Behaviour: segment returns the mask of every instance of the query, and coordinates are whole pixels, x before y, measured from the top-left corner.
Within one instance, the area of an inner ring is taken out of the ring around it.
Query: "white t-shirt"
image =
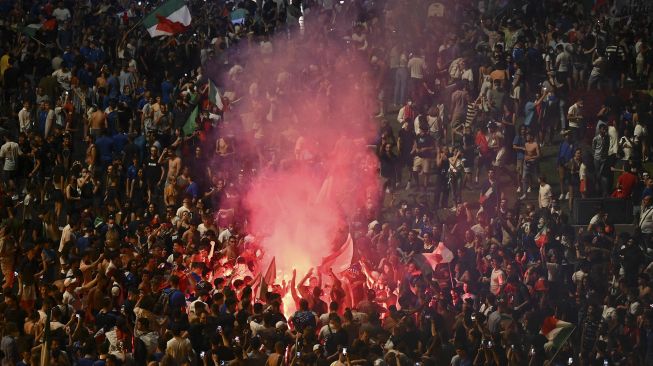
[[[61,87],[65,90],[70,90],[71,88],[71,80],[72,76],[70,70],[66,71],[65,73],[62,69],[58,69],[52,73],[52,77],[53,75],[57,80]]]
[[[56,19],[58,23],[61,23],[71,18],[71,14],[69,10],[66,8],[57,8],[53,10],[52,14]]]
[[[16,170],[17,157],[22,154],[21,150],[18,144],[12,141],[8,141],[0,147],[0,158],[4,158],[4,167],[3,167],[5,171],[12,171]]]
[[[501,289],[501,287],[506,281],[506,276],[502,269],[493,269],[491,274],[490,281],[490,290],[493,294],[498,295]]]
[[[610,156],[617,155],[618,151],[618,144],[619,138],[617,129],[613,126],[609,126],[608,128],[609,144],[608,155]]]
[[[424,70],[426,69],[426,64],[424,58],[415,56],[409,60],[407,65],[410,71],[410,77],[417,79],[423,79]]]
[[[540,208],[547,208],[550,206],[552,197],[552,190],[550,185],[548,184],[543,184],[545,185],[540,185],[539,192],[538,203],[539,201]]]

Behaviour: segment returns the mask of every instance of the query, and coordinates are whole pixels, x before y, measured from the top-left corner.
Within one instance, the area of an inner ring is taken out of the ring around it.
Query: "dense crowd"
[[[420,365],[653,365],[653,264],[653,179],[647,171],[651,142],[653,66],[651,5],[645,1],[573,1],[291,0],[188,1],[193,18],[190,28],[172,37],[150,38],[139,21],[161,3],[150,1],[86,1],[0,0],[0,111],[2,175],[0,186],[0,267],[3,279],[0,309],[0,365],[9,365]],[[275,126],[244,126],[247,113],[261,120],[291,112],[272,101],[285,97],[302,98],[301,90],[318,89],[334,101],[340,92],[319,75],[332,60],[312,60],[317,64],[267,64],[277,87],[260,90],[245,84],[253,49],[260,57],[318,47],[334,41],[346,56],[365,59],[362,93],[368,86],[379,127],[374,142],[381,185],[377,208],[346,213],[355,249],[351,267],[343,273],[316,271],[293,273],[291,282],[263,284],[254,233],[248,232],[248,213],[242,199],[255,172],[270,163],[254,142]],[[598,208],[591,220],[570,225],[574,203],[586,198],[621,199],[634,214],[633,224],[618,230],[609,209]],[[215,101],[210,78],[223,90]],[[269,101],[241,104],[241,96]],[[285,314],[289,302],[298,310]]]

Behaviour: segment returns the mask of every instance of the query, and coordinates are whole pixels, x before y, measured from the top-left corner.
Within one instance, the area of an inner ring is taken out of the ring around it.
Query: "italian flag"
[[[222,99],[222,97],[219,90],[215,84],[212,80],[209,80],[209,84],[208,97],[210,102],[221,110],[224,110],[224,105]]]
[[[554,316],[550,316],[545,318],[541,327],[541,334],[545,336],[548,341],[544,346],[547,351],[551,349],[556,350],[560,348],[567,340],[571,335],[575,329],[574,325],[570,323],[556,319]]]
[[[189,10],[183,0],[168,0],[149,14],[143,19],[143,24],[149,33],[151,37],[168,36],[183,32],[191,24],[191,15]]]

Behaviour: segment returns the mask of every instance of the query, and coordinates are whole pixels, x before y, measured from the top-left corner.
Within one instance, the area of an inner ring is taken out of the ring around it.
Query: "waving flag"
[[[197,123],[197,119],[199,114],[199,107],[197,106],[196,105],[186,122],[183,126],[182,129],[183,134],[184,132],[184,136],[188,136],[193,134],[197,128],[198,127]]]
[[[432,268],[443,263],[450,263],[454,258],[454,254],[450,249],[445,246],[443,242],[439,242],[439,243],[435,250],[431,253],[423,253],[423,255]]]
[[[545,349],[559,349],[567,340],[571,335],[575,329],[574,325],[570,323],[556,319],[554,316],[550,316],[545,318],[541,327],[541,334],[545,336],[548,341],[545,345]]]
[[[225,109],[224,108],[222,97],[219,90],[215,84],[212,80],[209,80],[209,86],[208,97],[210,102],[214,105],[221,110]]]
[[[266,294],[268,290],[268,286],[274,284],[276,277],[276,262],[275,257],[273,257],[264,276],[261,279],[260,286],[259,299],[264,299]]]
[[[350,268],[353,255],[353,239],[350,233],[347,239],[343,245],[336,252],[329,256],[323,258],[322,263],[320,267],[323,273],[328,273],[330,267],[336,275],[342,273]]]
[[[151,37],[166,36],[174,35],[185,31],[191,23],[191,15],[189,10],[183,0],[168,0],[145,17],[143,23]]]

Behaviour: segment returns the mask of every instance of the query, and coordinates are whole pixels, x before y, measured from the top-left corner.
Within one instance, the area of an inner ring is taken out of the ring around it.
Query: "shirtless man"
[[[533,134],[529,132],[526,137],[526,142],[524,146],[524,166],[523,177],[522,181],[525,186],[523,191],[522,200],[527,195],[525,194],[531,192],[532,179],[537,176],[537,162],[540,156],[540,150],[539,143],[534,140]]]
[[[175,151],[166,148],[160,158],[159,163],[163,164],[164,159],[168,159],[167,177],[166,182],[166,186],[168,185],[168,181],[172,178],[175,182],[181,170],[181,158],[175,155]]]
[[[90,127],[89,131],[90,135],[95,138],[99,137],[102,130],[103,129],[107,128],[107,122],[106,115],[103,111],[98,108],[96,108],[94,112],[90,115],[89,120],[89,127]]]

